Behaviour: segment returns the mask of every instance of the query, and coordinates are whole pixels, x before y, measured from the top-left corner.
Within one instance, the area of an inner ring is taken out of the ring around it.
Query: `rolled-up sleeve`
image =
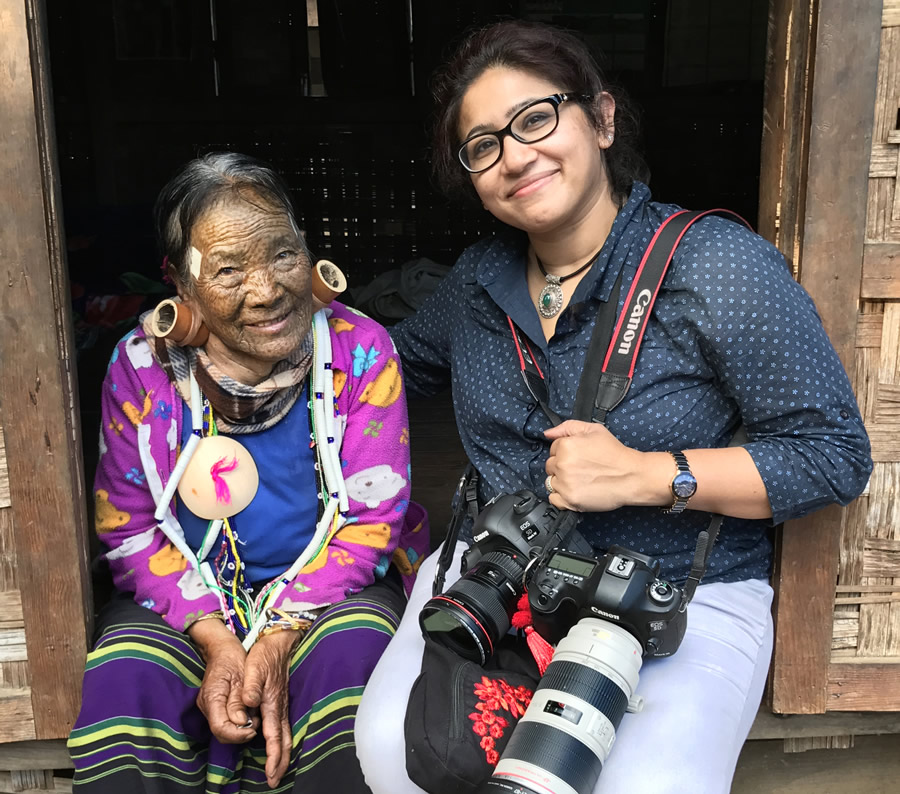
[[[737,403],[750,440],[745,446],[755,462],[767,490],[775,523],[801,516],[833,502],[846,504],[862,493],[872,469],[869,441],[849,379],[826,333],[810,295],[794,281],[780,253],[765,240],[731,222],[716,218],[702,223],[690,231],[674,270],[683,287],[685,300],[693,304],[685,314],[700,337],[700,348],[720,379],[720,389]]]

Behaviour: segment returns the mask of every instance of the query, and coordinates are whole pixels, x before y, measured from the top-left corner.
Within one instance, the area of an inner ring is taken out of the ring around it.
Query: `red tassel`
[[[552,660],[555,648],[551,644],[530,626],[525,629],[528,645],[537,664],[540,674],[543,675]]]
[[[517,629],[524,629],[527,642],[538,667],[541,676],[550,664],[555,648],[534,630],[527,593],[523,593],[517,604],[517,611],[513,614],[511,622],[513,627]]]

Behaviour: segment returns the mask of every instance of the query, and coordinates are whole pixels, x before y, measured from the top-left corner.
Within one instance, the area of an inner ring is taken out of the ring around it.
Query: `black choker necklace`
[[[555,317],[561,310],[563,303],[563,294],[560,285],[569,279],[580,274],[591,266],[596,259],[602,249],[600,249],[582,266],[575,271],[562,277],[547,273],[539,257],[535,254],[535,258],[540,271],[545,278],[547,283],[543,288],[538,298],[537,307],[542,318],[549,319]]]

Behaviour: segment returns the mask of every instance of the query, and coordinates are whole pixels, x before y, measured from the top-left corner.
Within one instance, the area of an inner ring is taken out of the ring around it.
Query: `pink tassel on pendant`
[[[227,456],[220,459],[211,467],[210,472],[215,487],[216,501],[222,503],[227,504],[231,504],[231,497],[230,490],[227,483],[221,475],[232,471],[236,469],[238,465],[237,457],[233,457],[229,463]]]

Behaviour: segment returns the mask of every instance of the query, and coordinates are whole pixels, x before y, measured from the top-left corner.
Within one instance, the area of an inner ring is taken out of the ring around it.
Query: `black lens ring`
[[[540,681],[537,690],[552,689],[564,692],[580,699],[589,704],[607,717],[613,725],[617,729],[627,709],[628,698],[619,685],[605,675],[588,666],[564,660],[551,661]]]
[[[564,781],[576,791],[591,792],[602,770],[603,762],[589,747],[567,733],[545,723],[523,720],[518,723],[502,755],[502,760],[513,759],[531,764]],[[502,771],[498,776],[502,778]]]

